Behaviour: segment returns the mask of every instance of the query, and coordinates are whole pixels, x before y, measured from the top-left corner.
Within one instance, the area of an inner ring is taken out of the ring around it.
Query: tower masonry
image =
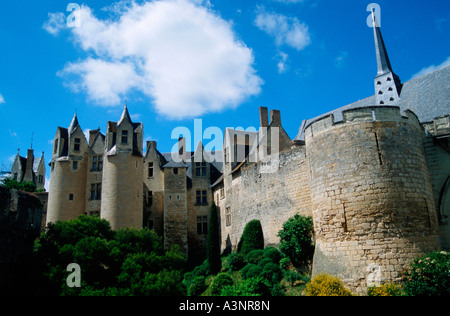
[[[380,283],[398,281],[405,266],[410,260],[439,248],[439,230],[429,175],[422,142],[423,130],[415,114],[409,111],[402,116],[398,107],[379,107],[375,106],[348,110],[342,113],[343,121],[336,122],[333,115],[326,116],[306,126],[305,138],[309,164],[311,172],[310,183],[316,243],[313,270],[313,275],[325,272],[338,276],[353,288],[363,289],[376,281]],[[376,274],[376,278],[371,278],[371,272]]]

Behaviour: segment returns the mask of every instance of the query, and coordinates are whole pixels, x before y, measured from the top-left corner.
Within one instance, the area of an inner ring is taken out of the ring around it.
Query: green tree
[[[264,239],[263,232],[261,224],[259,220],[252,220],[246,224],[237,248],[237,252],[245,256],[247,254],[251,251],[259,249],[264,249]]]
[[[2,182],[2,186],[3,186],[9,189],[9,190],[14,189],[32,193],[37,191],[36,184],[32,182],[27,181],[19,182],[18,181],[11,178],[4,178]]]
[[[289,219],[283,224],[283,228],[279,231],[278,235],[280,238],[280,246],[279,244],[280,251],[290,258],[291,262],[296,266],[301,266],[309,263],[312,259],[314,253],[313,234],[313,222],[311,217],[306,217],[296,214],[295,216]]]
[[[222,264],[220,254],[220,244],[219,227],[219,223],[216,205],[213,200],[210,212],[210,216],[208,233],[207,242],[207,257],[209,265],[210,270],[212,274],[217,274],[221,269]]]
[[[186,261],[180,247],[175,246],[165,253],[163,247],[162,238],[157,236],[155,232],[147,229],[122,229],[118,231],[112,231],[108,222],[97,217],[89,217],[83,215],[74,220],[49,224],[35,245],[34,256],[36,270],[40,272],[34,283],[42,287],[39,292],[51,295],[182,295],[186,292],[183,283],[183,274]],[[81,288],[70,288],[66,286],[66,279],[68,275],[66,268],[69,263],[76,263],[80,265],[81,271]]]

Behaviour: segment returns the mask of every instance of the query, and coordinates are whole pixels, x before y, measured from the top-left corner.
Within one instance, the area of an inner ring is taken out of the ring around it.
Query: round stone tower
[[[326,273],[340,277],[353,290],[364,292],[368,286],[399,280],[401,272],[412,259],[439,248],[438,235],[438,225],[422,141],[423,131],[415,114],[408,110],[402,115],[399,108],[394,106],[375,106],[342,111],[342,121],[336,122],[333,115],[323,117],[306,126],[305,139],[311,174],[311,184],[312,210],[315,231],[316,245],[313,267],[313,275]]]
[[[126,105],[122,115],[118,122],[108,122],[105,145],[106,149],[103,161],[102,192],[101,207],[101,218],[108,220],[113,230],[127,227],[142,228],[143,222],[143,184],[142,180],[143,168],[143,157],[142,153],[143,137],[143,127],[141,123],[133,123],[131,120]]]
[[[65,221],[74,219],[85,212],[86,190],[86,177],[88,165],[88,144],[78,121],[76,113],[68,129],[60,127],[58,127],[54,138],[51,166],[49,193],[47,212],[47,223],[61,221]]]

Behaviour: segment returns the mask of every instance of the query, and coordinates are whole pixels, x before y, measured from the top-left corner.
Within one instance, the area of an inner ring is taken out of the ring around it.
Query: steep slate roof
[[[422,123],[429,122],[442,115],[446,115],[450,114],[450,66],[404,83],[401,91],[399,104],[401,111],[410,110],[414,112]],[[375,100],[377,96],[374,95],[367,98],[344,106],[311,119],[304,120],[301,125],[299,131],[295,140],[300,141],[304,141],[304,132],[306,127],[313,122],[331,114],[334,115],[335,122],[342,121],[342,112],[345,110],[362,107],[373,107],[377,106]]]

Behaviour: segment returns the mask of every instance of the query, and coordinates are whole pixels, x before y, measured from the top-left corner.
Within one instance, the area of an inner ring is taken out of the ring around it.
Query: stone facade
[[[297,214],[313,217],[316,245],[313,263],[313,275],[324,272],[340,277],[353,290],[360,292],[377,283],[398,281],[401,272],[411,260],[428,252],[450,247],[450,235],[448,219],[450,211],[450,112],[448,90],[450,78],[450,67],[402,84],[392,69],[379,28],[375,26],[374,30],[377,56],[378,72],[375,78],[375,95],[302,122],[297,137],[292,140],[283,128],[280,111],[271,109],[269,123],[268,108],[259,108],[260,126],[258,131],[225,130],[222,152],[213,154],[222,161],[211,161],[200,142],[194,152],[186,152],[186,139],[180,137],[178,153],[160,153],[155,142],[147,142],[145,154],[143,148],[143,127],[141,123],[132,123],[126,107],[119,122],[108,122],[105,136],[98,131],[91,131],[88,144],[75,116],[68,129],[58,127],[55,137],[47,218],[47,222],[76,218],[80,214],[98,215],[110,221],[114,230],[126,227],[150,227],[163,237],[166,248],[178,243],[191,259],[205,254],[210,208],[213,199],[218,207],[220,222],[221,246],[223,251],[235,250],[246,224],[255,218],[261,221],[266,245],[278,245],[278,233],[285,221]]]

